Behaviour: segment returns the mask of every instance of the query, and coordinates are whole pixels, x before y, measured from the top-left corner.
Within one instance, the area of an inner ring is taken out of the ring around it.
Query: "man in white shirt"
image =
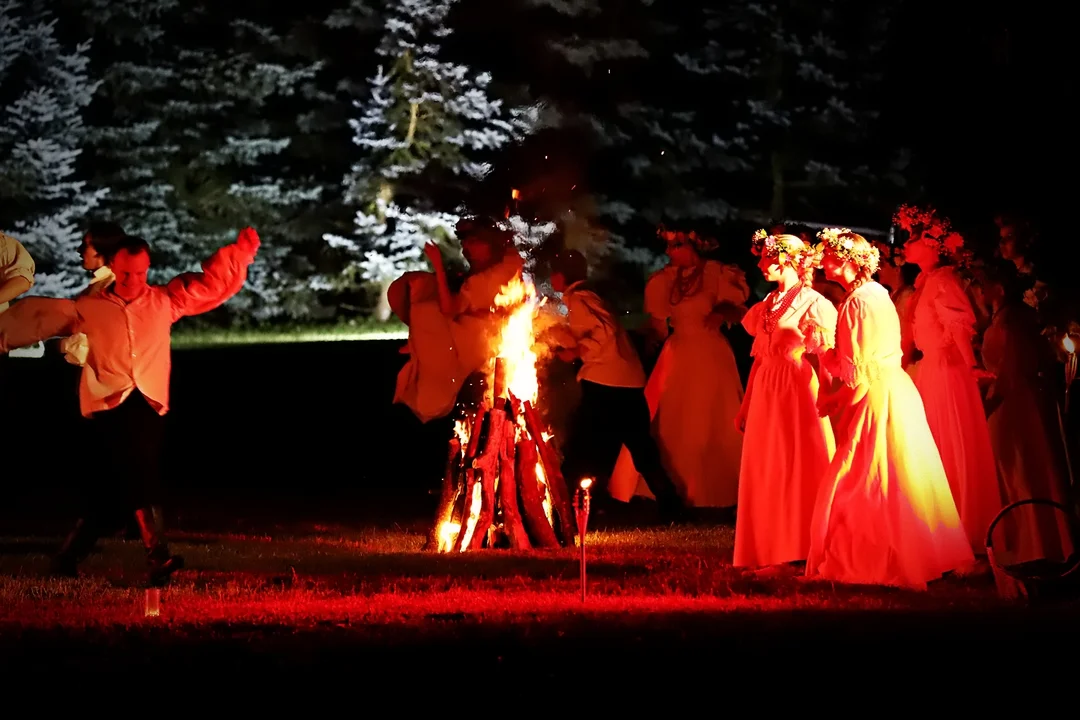
[[[33,288],[36,269],[34,259],[20,242],[7,234],[0,232],[0,315],[8,310],[11,301]],[[8,364],[9,358],[5,355],[0,355],[0,408],[7,405],[6,387],[8,380]]]
[[[150,262],[149,245],[140,238],[126,237],[108,262],[116,277],[113,285],[94,295],[84,295],[74,300],[33,298],[20,302],[0,318],[0,353],[38,339],[83,333],[88,337],[89,352],[80,380],[79,394],[82,416],[92,419],[106,479],[95,496],[95,502],[68,537],[54,561],[54,572],[68,576],[77,574],[77,564],[90,552],[99,537],[116,523],[118,508],[133,509],[147,554],[149,581],[159,585],[184,564],[181,557],[170,555],[163,537],[156,529],[150,508],[159,504],[160,457],[168,408],[171,361],[171,326],[181,318],[206,312],[221,305],[241,289],[259,246],[259,237],[252,228],[241,230],[236,243],[220,249],[204,264],[202,273],[184,273],[161,287],[146,283]]]
[[[581,400],[571,424],[571,433],[564,449],[563,474],[567,481],[575,484],[585,477],[599,478],[610,474],[621,446],[625,445],[658,504],[663,520],[678,520],[686,517],[686,507],[662,463],[660,452],[651,432],[651,416],[645,396],[646,374],[627,333],[598,295],[585,287],[588,271],[586,257],[575,251],[563,250],[551,262],[551,283],[554,290],[561,293],[567,310],[568,330],[558,352],[562,360],[580,359],[582,365],[577,377],[581,386]]]

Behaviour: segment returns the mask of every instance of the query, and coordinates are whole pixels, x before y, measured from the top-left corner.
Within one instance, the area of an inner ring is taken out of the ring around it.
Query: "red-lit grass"
[[[589,601],[580,602],[577,550],[519,553],[492,551],[450,556],[419,552],[424,539],[420,533],[318,526],[289,536],[268,537],[175,534],[172,546],[186,557],[187,567],[163,594],[161,617],[143,618],[142,553],[137,543],[111,541],[85,563],[80,580],[59,580],[46,577],[48,557],[29,539],[7,540],[0,558],[0,628],[130,628],[155,624],[193,631],[219,623],[304,626],[429,627],[442,621],[506,624],[545,623],[585,615],[599,622],[635,623],[657,615],[727,615],[744,612],[789,614],[793,611],[873,611],[955,612],[1003,609],[988,576],[945,579],[923,593],[881,588],[855,588],[805,580],[794,568],[763,574],[731,568],[731,527],[609,531],[589,535]]]

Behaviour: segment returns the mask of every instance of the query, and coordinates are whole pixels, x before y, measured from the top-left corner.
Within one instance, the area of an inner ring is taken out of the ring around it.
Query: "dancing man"
[[[574,485],[584,477],[610,473],[621,445],[626,445],[638,471],[657,500],[661,518],[666,521],[686,520],[688,513],[675,485],[664,468],[659,450],[651,432],[651,418],[644,392],[646,376],[639,358],[626,332],[597,294],[586,288],[587,262],[583,254],[570,250],[556,256],[552,264],[551,284],[554,290],[561,293],[568,312],[568,331],[559,354],[565,360],[581,359],[582,363],[578,376],[582,392],[581,401],[575,415],[562,469],[565,478]]]
[[[100,293],[82,296],[74,300],[37,298],[22,302],[0,317],[0,353],[44,338],[85,333],[89,348],[79,387],[82,416],[92,419],[106,464],[102,486],[54,559],[54,573],[65,576],[76,576],[78,563],[88,555],[99,537],[122,519],[117,510],[134,511],[147,555],[148,579],[154,585],[164,584],[183,563],[182,557],[170,555],[166,542],[154,525],[150,508],[159,504],[160,459],[169,400],[171,326],[181,318],[207,312],[223,304],[241,289],[260,244],[256,231],[248,227],[239,233],[237,242],[219,250],[204,264],[202,273],[186,273],[161,286],[146,283],[151,262],[149,245],[142,238],[126,237],[107,261],[116,278],[114,284]]]

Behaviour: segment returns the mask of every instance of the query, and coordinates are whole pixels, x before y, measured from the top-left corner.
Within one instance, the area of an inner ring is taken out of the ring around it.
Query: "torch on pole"
[[[1065,335],[1062,342],[1062,346],[1067,355],[1065,363],[1065,396],[1064,411],[1067,415],[1069,407],[1071,385],[1075,378],[1077,371],[1077,360],[1075,343],[1069,335]]]
[[[580,551],[580,577],[581,601],[586,602],[587,586],[586,555],[586,534],[591,502],[591,486],[594,481],[590,478],[584,478],[580,483],[573,502],[577,521]]]

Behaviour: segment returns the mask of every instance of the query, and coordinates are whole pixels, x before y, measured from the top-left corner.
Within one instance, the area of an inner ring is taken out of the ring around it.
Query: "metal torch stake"
[[[587,584],[586,557],[586,549],[585,540],[587,532],[587,525],[591,502],[591,494],[588,487],[583,488],[579,487],[574,498],[574,505],[578,527],[580,551],[580,572],[581,602],[586,602]]]
[[[1077,357],[1075,351],[1068,354],[1065,366],[1065,396],[1064,411],[1067,415],[1069,407],[1071,385],[1075,378],[1077,370]]]

